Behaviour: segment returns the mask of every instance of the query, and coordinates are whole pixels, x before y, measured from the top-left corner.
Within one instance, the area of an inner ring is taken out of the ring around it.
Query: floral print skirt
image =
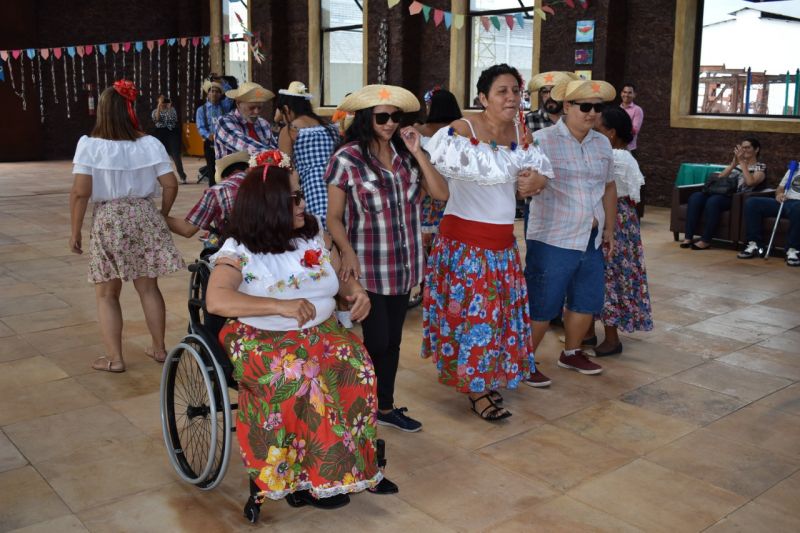
[[[423,198],[421,210],[421,229],[422,233],[437,233],[438,231],[439,224],[443,216],[444,210],[446,206],[446,201],[434,200],[427,193]]]
[[[90,236],[90,261],[88,277],[89,282],[96,283],[119,279],[126,281],[143,277],[154,278],[166,275],[184,268],[185,264],[175,245],[164,218],[149,198],[122,198],[93,204],[93,221]]]
[[[344,493],[357,492],[375,486],[383,477],[377,465],[375,442],[376,432],[376,380],[373,365],[361,341],[332,317],[318,326],[295,331],[265,331],[230,319],[218,335],[234,366],[233,376],[239,384],[236,432],[245,466],[250,477],[261,490],[258,496],[279,499],[294,491],[309,490],[315,497],[322,498]]]
[[[635,205],[626,199],[619,199],[617,207],[617,221],[615,233],[615,249],[605,267],[605,305],[600,317],[604,325],[615,327],[625,332],[642,331],[649,331],[653,329],[652,313],[640,231],[640,225]]]
[[[428,260],[423,295],[423,330],[422,357],[432,357],[439,371],[439,381],[464,393],[476,393],[501,387],[516,388],[528,374],[534,359],[530,348],[531,334],[527,290],[517,245],[501,250],[491,250],[465,243],[439,234],[436,239]]]

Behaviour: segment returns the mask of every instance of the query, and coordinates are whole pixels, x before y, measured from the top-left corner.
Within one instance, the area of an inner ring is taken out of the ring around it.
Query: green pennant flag
[[[500,22],[499,18],[496,16],[492,16],[491,15],[490,20],[493,26],[494,26],[496,30],[500,30],[501,25]]]
[[[431,7],[423,4],[422,9],[425,21],[428,22],[429,20],[430,15]]]

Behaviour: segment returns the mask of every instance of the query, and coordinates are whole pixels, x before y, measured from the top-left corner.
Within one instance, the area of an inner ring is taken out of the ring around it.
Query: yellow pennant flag
[[[464,24],[465,18],[466,17],[462,14],[455,14],[453,15],[454,19],[454,24],[457,29],[461,30]]]
[[[388,3],[388,7],[391,8],[395,7],[400,1],[401,0],[388,0],[387,3]]]
[[[535,10],[535,14],[541,18],[542,20],[546,20],[547,16],[546,14],[541,8],[537,7],[533,10]]]

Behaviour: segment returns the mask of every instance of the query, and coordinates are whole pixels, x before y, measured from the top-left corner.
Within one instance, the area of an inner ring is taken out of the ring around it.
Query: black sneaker
[[[762,256],[764,252],[758,245],[755,241],[750,241],[747,245],[743,251],[737,254],[737,258],[742,259],[750,259]]]
[[[390,426],[405,432],[416,432],[422,429],[422,424],[404,414],[408,410],[406,407],[394,408],[390,413],[383,413],[378,410],[377,419],[379,425]]]

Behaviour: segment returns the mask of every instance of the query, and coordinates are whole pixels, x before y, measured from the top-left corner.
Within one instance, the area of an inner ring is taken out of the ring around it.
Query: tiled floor
[[[91,371],[88,364],[102,352],[85,258],[68,251],[70,166],[67,162],[0,164],[0,531],[310,531],[314,530],[391,531],[800,531],[800,269],[788,269],[780,259],[739,261],[729,249],[696,252],[679,249],[667,229],[668,210],[648,208],[643,227],[656,323],[655,331],[624,336],[624,354],[603,360],[606,370],[602,376],[582,376],[556,367],[557,333],[549,333],[537,357],[554,382],[549,390],[520,389],[506,394],[512,419],[492,426],[470,413],[465,399],[437,383],[432,363],[419,359],[421,310],[411,310],[406,326],[396,398],[426,425],[420,434],[381,430],[388,446],[389,476],[402,487],[398,496],[355,495],[347,508],[331,512],[291,508],[283,502],[265,503],[259,527],[250,526],[240,515],[247,493],[244,473],[235,457],[221,487],[204,493],[180,481],[168,463],[160,431],[158,395],[161,368],[142,353],[148,339],[141,310],[131,285],[124,288],[126,374],[115,375]],[[186,328],[186,272],[159,281],[167,299],[169,344],[177,342]],[[182,186],[174,212],[182,215],[200,194],[200,185]],[[175,239],[187,259],[192,259],[200,248],[197,240]],[[200,163],[191,159],[186,166],[193,173]]]

